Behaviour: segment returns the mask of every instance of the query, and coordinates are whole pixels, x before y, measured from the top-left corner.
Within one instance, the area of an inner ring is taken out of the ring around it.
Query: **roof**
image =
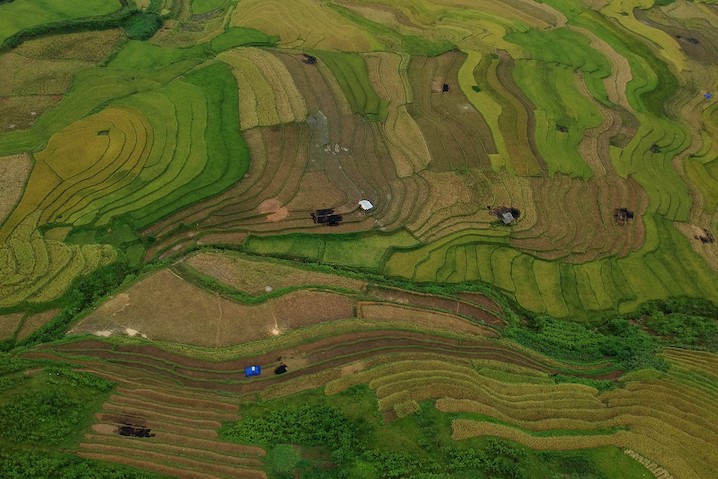
[[[259,376],[261,373],[261,366],[250,366],[245,368],[245,375],[246,377],[255,376]]]
[[[359,201],[359,206],[365,211],[367,211],[373,208],[373,204],[368,200],[367,200],[364,199]]]
[[[501,218],[504,224],[509,224],[516,220],[512,213],[508,212],[506,213],[501,214]]]

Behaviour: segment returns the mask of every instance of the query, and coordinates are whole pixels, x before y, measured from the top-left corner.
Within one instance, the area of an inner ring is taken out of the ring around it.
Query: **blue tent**
[[[704,96],[705,99],[707,100],[711,100],[712,98],[712,94],[710,93],[706,93]]]
[[[245,375],[246,377],[255,376],[259,376],[261,373],[261,366],[250,366],[245,368]]]

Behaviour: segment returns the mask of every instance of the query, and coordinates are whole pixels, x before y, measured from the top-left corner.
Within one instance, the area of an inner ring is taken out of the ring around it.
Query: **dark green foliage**
[[[495,439],[489,439],[482,450],[470,449],[461,449],[454,447],[445,448],[445,452],[448,459],[448,469],[455,473],[461,473],[460,477],[485,477],[515,479],[521,479],[529,477],[522,466],[528,457],[525,449],[511,442]]]
[[[374,468],[379,472],[379,477],[390,479],[416,478],[418,474],[427,472],[432,473],[438,472],[441,468],[439,464],[433,460],[422,459],[413,454],[396,452],[374,451],[368,451],[363,454],[363,459],[373,464]]]
[[[85,417],[82,400],[61,390],[50,389],[37,392],[23,394],[0,407],[0,438],[17,443],[39,445],[59,445],[67,438],[75,433]]]
[[[20,358],[10,354],[4,353],[0,353],[0,376],[4,376],[13,373],[24,370],[30,367],[33,363],[32,361]]]
[[[131,23],[136,19],[142,17],[144,13],[136,9],[123,8],[118,11],[109,15],[48,23],[23,30],[5,39],[0,46],[0,52],[17,47],[23,43],[35,37],[48,34],[70,33],[81,31],[90,31],[105,30],[120,27],[126,24]]]
[[[163,18],[158,14],[152,11],[148,11],[146,12],[142,12],[138,15],[134,15],[128,18],[120,25],[129,39],[145,40],[153,36],[163,25]]]
[[[660,348],[658,343],[654,338],[624,319],[614,319],[607,322],[599,329],[592,329],[581,324],[544,316],[539,316],[531,319],[529,328],[514,326],[503,331],[505,335],[529,347],[553,357],[570,360],[595,361],[611,358],[622,368],[629,369],[644,367],[653,367],[657,369],[666,369],[666,363],[656,355]]]
[[[606,479],[605,475],[595,469],[589,459],[577,453],[571,452],[538,452],[537,455],[543,460],[551,464],[562,473],[561,477],[569,479]]]
[[[167,477],[156,474],[137,470],[124,466],[83,459],[73,455],[34,450],[3,450],[0,454],[0,469],[3,479],[141,479],[160,479]]]
[[[278,444],[268,452],[266,459],[269,474],[276,479],[294,479],[294,471],[302,458],[297,446],[286,444]]]
[[[285,410],[275,410],[259,417],[251,417],[237,422],[225,424],[219,431],[221,436],[232,441],[265,445],[284,444],[298,444],[310,446],[324,446],[333,451],[339,450],[352,451],[360,447],[368,431],[368,427],[365,422],[350,419],[339,410],[329,406],[321,405],[308,405],[296,408],[289,408]]]
[[[665,343],[669,345],[718,351],[718,307],[709,301],[704,299],[679,297],[663,300],[650,301],[641,306],[636,313],[630,316],[642,327]]]
[[[68,291],[63,297],[64,308],[52,321],[21,342],[22,346],[29,346],[62,338],[70,324],[81,311],[97,302],[110,292],[123,283],[127,276],[137,271],[129,265],[124,263],[115,263],[99,268],[89,275],[80,277],[74,280]]]
[[[251,28],[232,27],[224,33],[211,41],[211,47],[214,52],[217,53],[233,48],[241,46],[274,46],[279,40],[279,36],[270,36],[258,30]]]

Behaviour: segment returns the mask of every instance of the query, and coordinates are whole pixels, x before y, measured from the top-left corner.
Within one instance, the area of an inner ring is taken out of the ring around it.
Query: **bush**
[[[134,15],[128,18],[120,25],[129,39],[142,40],[150,39],[162,26],[164,22],[162,17],[155,12],[149,11],[138,15]]]

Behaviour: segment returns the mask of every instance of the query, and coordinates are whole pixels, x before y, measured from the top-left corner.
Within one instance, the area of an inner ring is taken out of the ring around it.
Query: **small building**
[[[362,210],[364,211],[368,211],[372,209],[373,209],[374,206],[369,200],[363,199],[359,201],[359,205]]]
[[[261,366],[255,365],[254,366],[250,366],[245,368],[245,376],[248,377],[255,376],[259,376],[261,373]]]
[[[501,213],[501,220],[504,224],[508,225],[513,223],[516,219],[511,212]]]

